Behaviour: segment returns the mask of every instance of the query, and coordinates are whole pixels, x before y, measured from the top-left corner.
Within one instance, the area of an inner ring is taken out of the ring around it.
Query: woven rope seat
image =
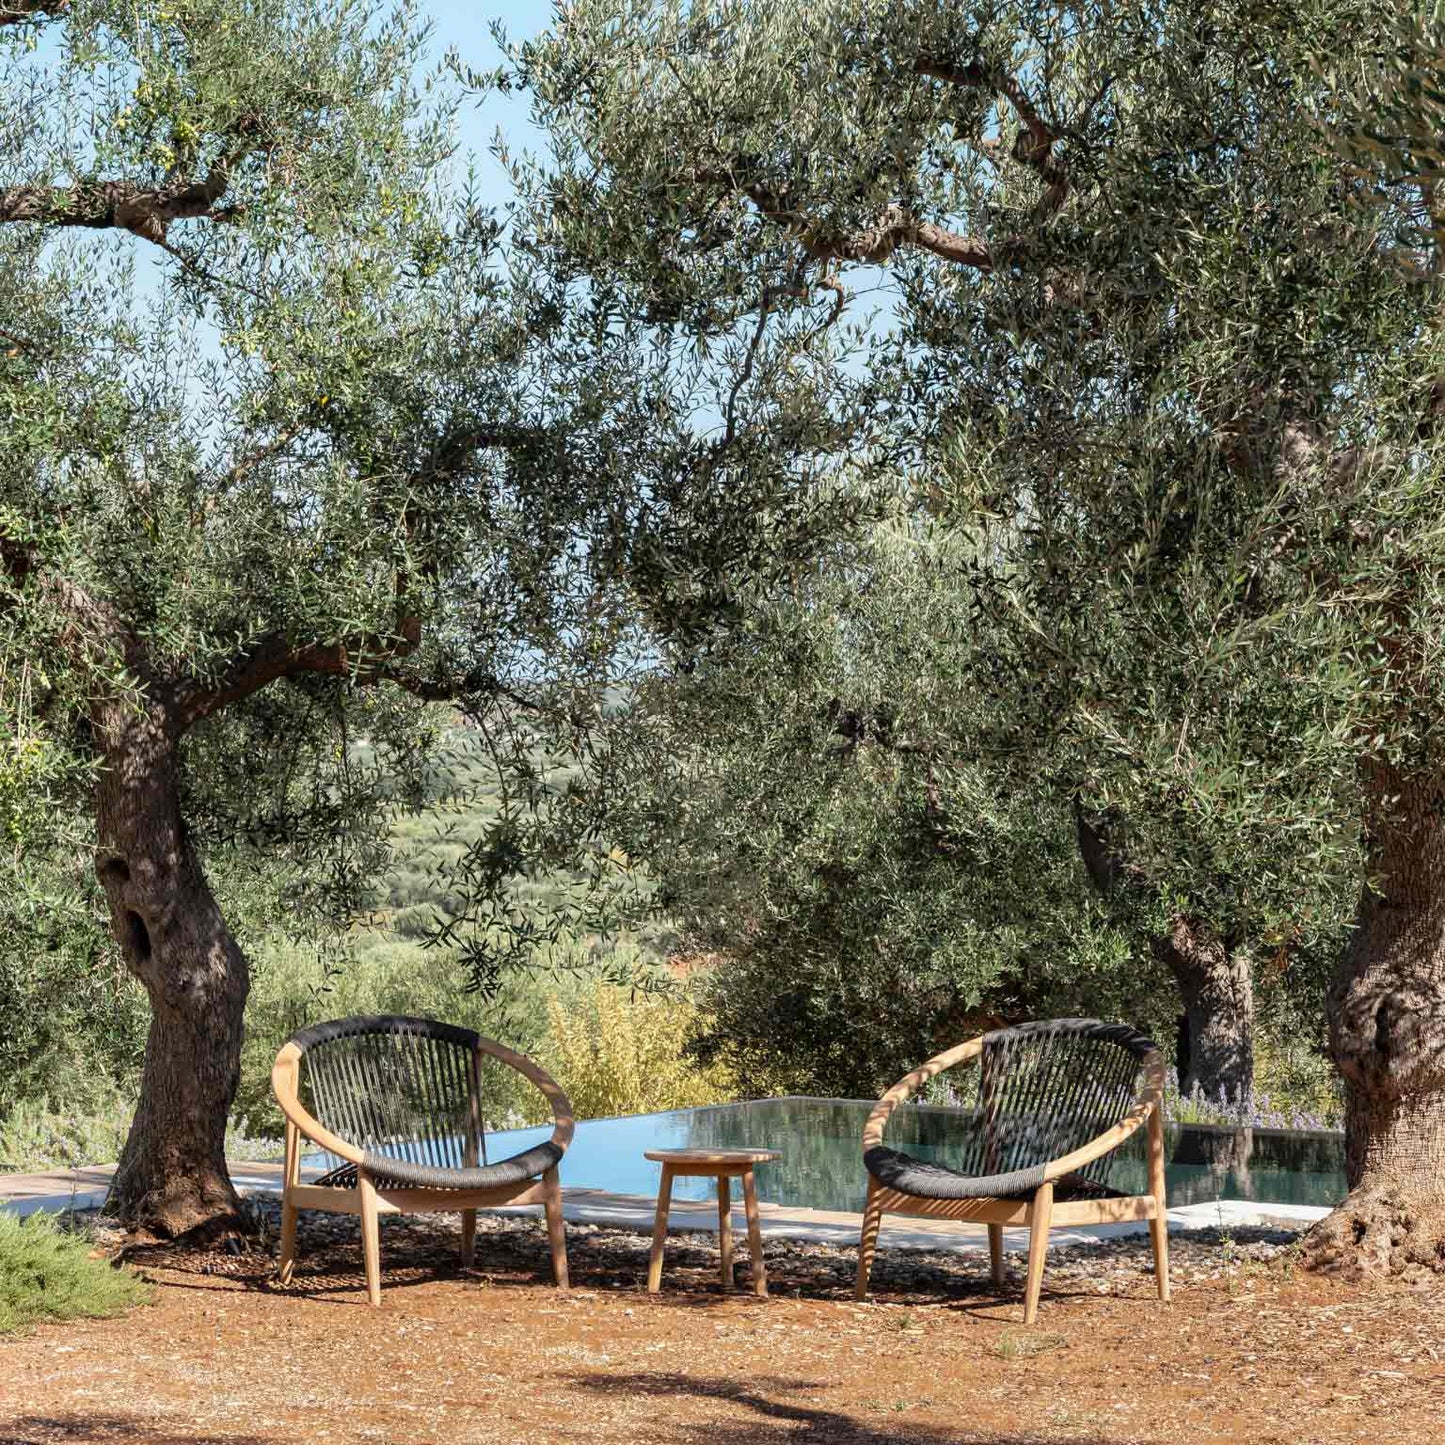
[[[287,1120],[281,1274],[287,1280],[293,1268],[297,1208],[361,1214],[371,1302],[379,1302],[377,1215],[387,1212],[461,1210],[463,1219],[463,1259],[471,1264],[477,1205],[542,1203],[546,1211],[558,1284],[567,1284],[558,1166],[573,1132],[572,1110],[565,1094],[535,1062],[465,1028],[433,1020],[401,1016],[363,1016],[325,1022],[297,1032],[279,1052],[273,1071],[273,1089]],[[551,1138],[499,1160],[488,1160],[483,1108],[483,1064],[490,1058],[526,1077],[550,1101],[555,1121]],[[300,1182],[300,1155],[303,1139],[318,1145],[336,1165],[310,1184]]]
[[[1155,1043],[1130,1026],[1089,1019],[1058,1019],[1032,1022],[993,1031],[938,1055],[908,1075],[885,1094],[869,1118],[863,1135],[863,1161],[870,1182],[860,1245],[858,1297],[864,1297],[881,1217],[886,1212],[975,1221],[988,1225],[995,1282],[1002,1282],[1003,1225],[1028,1224],[1032,1233],[1024,1321],[1031,1324],[1036,1313],[1049,1225],[1149,1220],[1161,1298],[1168,1298],[1162,1118],[1162,1058]],[[949,1165],[923,1160],[882,1142],[887,1122],[898,1105],[939,1073],[975,1062],[978,1066],[976,1109],[960,1112]],[[1149,1193],[1134,1196],[1111,1186],[1109,1156],[1139,1128],[1147,1126]]]

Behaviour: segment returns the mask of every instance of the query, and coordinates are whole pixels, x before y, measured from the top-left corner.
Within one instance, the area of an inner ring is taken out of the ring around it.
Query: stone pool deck
[[[104,1202],[114,1164],[25,1175],[0,1173],[0,1206],[21,1213],[97,1208]],[[1168,1215],[1170,1230],[1260,1227],[1302,1230],[1330,1212],[1326,1208],[1240,1201],[1221,1201],[1170,1208]],[[855,1243],[862,1216],[853,1212],[818,1210],[764,1203],[759,1206],[763,1234],[836,1245]],[[564,1215],[570,1221],[651,1231],[655,1204],[653,1197],[570,1187],[564,1189]],[[885,1216],[879,1241],[883,1248],[976,1251],[986,1248],[986,1232],[982,1225]],[[231,1176],[243,1194],[274,1195],[280,1193],[281,1164],[231,1161]],[[691,1231],[712,1232],[718,1227],[715,1203],[673,1200],[669,1218],[669,1232]],[[1142,1233],[1148,1229],[1142,1221],[1054,1230],[1050,1237],[1053,1244],[1083,1244],[1114,1236]],[[1008,1248],[1027,1248],[1027,1230],[1006,1230]],[[491,1210],[495,1214],[541,1214],[539,1206]],[[735,1211],[734,1226],[740,1233],[743,1223],[740,1209]],[[303,1169],[303,1177],[314,1177],[320,1171]]]

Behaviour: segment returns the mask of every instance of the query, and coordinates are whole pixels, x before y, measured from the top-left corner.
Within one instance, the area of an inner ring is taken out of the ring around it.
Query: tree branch
[[[321,643],[295,644],[282,633],[271,634],[233,658],[216,682],[208,684],[192,679],[177,686],[175,698],[182,730],[227,706],[257,692],[277,680],[309,673],[349,677],[364,685],[382,678],[387,664],[414,651],[420,641],[421,627],[417,618],[402,618],[393,637],[372,636]]]
[[[505,684],[489,670],[475,669],[454,679],[430,677],[384,668],[372,681],[389,683],[424,701],[460,703],[483,696],[504,697],[522,709],[536,710],[536,702]]]
[[[111,604],[94,596],[74,580],[44,570],[39,550],[30,542],[0,534],[0,567],[17,595],[29,586],[35,589],[33,594],[54,609],[61,622],[56,636],[60,649],[79,667],[96,666],[119,660],[138,680],[148,677],[148,661],[143,645]]]
[[[458,701],[484,693],[507,696],[522,706],[529,703],[490,673],[477,670],[451,680],[400,671],[393,666],[421,646],[422,621],[409,610],[405,576],[396,581],[397,620],[391,633],[300,643],[277,631],[237,653],[215,678],[156,678],[147,650],[115,609],[66,577],[43,573],[37,548],[30,541],[0,534],[0,571],[16,590],[37,586],[62,618],[59,645],[79,662],[90,663],[114,657],[149,688],[177,733],[232,703],[254,694],[279,678],[313,674],[349,677],[363,686],[387,681],[417,696],[436,701]],[[492,447],[518,446],[547,434],[541,429],[505,425],[456,431],[437,447],[427,469],[431,474],[457,471],[478,451]],[[300,431],[299,426],[282,430],[271,443],[238,459],[225,479],[232,484],[252,468],[284,449]]]
[[[485,450],[517,448],[548,438],[549,433],[545,428],[505,424],[463,429],[439,443],[425,470],[425,475],[442,476],[456,474],[475,453]]]
[[[282,454],[303,430],[300,423],[283,428],[268,442],[243,455],[237,459],[220,480],[221,490],[228,490],[246,477],[253,468]]]
[[[764,217],[793,231],[810,257],[824,261],[842,260],[881,265],[902,245],[914,245],[953,263],[989,272],[994,268],[993,258],[985,242],[922,219],[896,204],[887,208],[876,226],[850,234],[828,234],[803,212],[788,207],[783,199],[759,183],[747,187],[745,193]]]
[[[770,317],[769,297],[765,295],[759,310],[756,326],[745,353],[744,363],[730,388],[725,409],[725,430],[718,449],[722,451],[731,447],[735,438],[736,406],[741,391],[750,379],[754,368],[757,353]]]
[[[1004,96],[1025,128],[1016,136],[1012,149],[1013,158],[1037,171],[1045,183],[1044,211],[1046,215],[1056,214],[1068,196],[1068,170],[1053,151],[1059,136],[1046,121],[1018,80],[1000,68],[988,66],[977,59],[963,65],[933,57],[922,57],[915,64],[915,72],[965,88],[986,89]]]
[[[1099,894],[1106,896],[1112,893],[1124,868],[1123,862],[1107,835],[1108,818],[1091,818],[1079,798],[1075,796],[1074,803],[1077,841],[1081,858],[1090,881]]]
[[[22,24],[28,20],[56,18],[69,12],[71,0],[0,0],[0,28]]]
[[[263,125],[256,115],[243,116],[232,129],[237,141],[230,151],[217,159],[202,179],[175,178],[155,187],[128,181],[85,181],[69,187],[35,183],[19,184],[0,190],[0,222],[35,222],[52,226],[125,230],[170,251],[166,232],[173,221],[202,218],[229,222],[239,216],[239,207],[219,205],[229,187],[234,168],[257,144]]]
[[[460,703],[483,696],[504,697],[520,708],[535,709],[537,703],[501,681],[492,671],[478,668],[457,676],[429,676],[392,666],[416,650],[421,640],[420,621],[412,617],[401,621],[397,636],[339,640],[334,643],[293,645],[280,634],[273,634],[236,657],[217,682],[208,686],[197,683],[183,685],[177,692],[181,730],[285,677],[313,674],[350,677],[358,686],[390,684],[424,701]]]
[[[537,704],[503,682],[491,671],[479,668],[452,678],[407,672],[393,666],[416,650],[422,640],[420,619],[400,617],[395,634],[296,644],[278,631],[237,654],[214,681],[187,679],[174,684],[154,678],[143,646],[112,607],[66,577],[39,574],[39,560],[32,545],[0,535],[0,568],[17,591],[29,584],[37,585],[63,619],[59,637],[60,646],[79,663],[97,663],[111,657],[122,662],[137,679],[152,685],[149,694],[161,708],[176,736],[206,717],[257,692],[281,678],[312,674],[349,677],[363,687],[387,682],[426,701],[462,703],[480,696],[505,697],[520,707],[532,709]]]
[[[1000,69],[986,66],[979,60],[962,65],[930,57],[923,57],[915,63],[915,73],[939,79],[965,88],[986,88],[1001,94],[1007,99],[1038,147],[1047,149],[1058,139],[1018,81]]]
[[[126,230],[148,241],[164,244],[169,226],[175,220],[217,217],[216,206],[229,184],[229,167],[217,166],[201,181],[150,188],[120,181],[87,182],[71,187],[29,184],[0,189],[0,222],[32,221],[59,227]]]
[[[22,354],[33,355],[37,349],[33,343],[14,333],[0,327],[0,347],[4,348],[6,356],[13,358]]]
[[[398,615],[394,633],[340,639],[323,643],[296,643],[282,633],[272,633],[234,657],[215,681],[189,680],[177,686],[176,699],[182,729],[282,678],[311,674],[349,677],[360,686],[389,682],[413,694],[434,701],[458,701],[481,692],[509,695],[521,704],[525,700],[509,692],[492,674],[478,671],[451,681],[398,671],[392,665],[413,653],[421,643],[421,620],[408,611],[406,578],[400,575],[395,583]],[[543,430],[506,424],[458,430],[438,445],[426,468],[427,475],[455,474],[480,450],[524,445],[546,434]],[[269,446],[239,459],[227,477],[231,481],[284,448],[299,431],[299,427],[283,431]]]

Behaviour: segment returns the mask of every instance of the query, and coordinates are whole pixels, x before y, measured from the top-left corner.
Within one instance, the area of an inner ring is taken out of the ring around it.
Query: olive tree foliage
[[[1136,951],[1084,874],[1067,799],[1045,783],[1006,776],[954,742],[971,714],[994,703],[961,663],[978,646],[969,575],[975,559],[965,537],[894,518],[828,552],[788,590],[756,593],[741,620],[678,671],[640,683],[615,721],[608,794],[613,835],[656,881],[655,907],[681,929],[686,947],[717,956],[705,977],[710,1027],[695,1046],[726,1059],[746,1091],[872,1097],[918,1061],[998,1020],[1104,1011],[1172,1029],[1171,989],[1155,959]]]
[[[889,268],[900,344],[871,371],[876,398],[931,514],[970,536],[981,560],[973,585],[990,639],[973,660],[976,683],[996,696],[973,740],[982,755],[1045,759],[1076,807],[1084,854],[1102,891],[1137,888],[1176,900],[1154,947],[1179,978],[1221,1004],[1244,987],[1238,945],[1285,963],[1349,930],[1328,995],[1331,1049],[1346,1083],[1351,1198],[1315,1238],[1316,1258],[1392,1269],[1439,1265],[1445,1227],[1428,1191],[1445,1158],[1445,773],[1440,762],[1439,271],[1427,222],[1432,193],[1409,168],[1340,150],[1357,115],[1358,77],[1387,75],[1400,47],[1394,14],[1361,0],[1086,3],[783,3],[755,0],[689,6],[596,0],[569,8],[553,34],[517,55],[549,124],[572,133],[581,163],[563,199],[586,224],[606,213],[617,253],[665,261],[668,305],[719,275],[754,274],[759,298],[792,283],[848,302],[852,268]]]
[[[959,433],[945,398],[990,347],[997,371],[988,400],[1002,406],[1022,363],[1017,332],[1059,283],[1040,247],[1061,228],[1069,186],[1061,156],[1072,120],[1065,110],[1045,119],[1030,71],[1069,44],[1095,48],[1096,80],[1115,51],[1148,51],[1147,17],[1102,49],[1066,8],[960,12],[930,5],[681,7],[602,4],[572,8],[553,40],[520,49],[517,65],[551,131],[572,138],[576,153],[568,179],[556,185],[558,224],[583,240],[604,234],[609,261],[625,268],[640,256],[667,278],[654,303],[705,327],[720,289],[753,297],[760,334],[781,304],[814,305],[838,325],[888,267],[898,350],[910,361],[874,368],[876,412],[922,512],[948,517],[954,507],[945,472]],[[1045,771],[1062,790],[1085,864],[1112,908],[1148,925],[1152,951],[1177,981],[1186,1022],[1185,1081],[1240,1097],[1252,1087],[1253,959],[1317,951],[1322,936],[1339,931],[1339,900],[1327,897],[1321,928],[1261,917],[1257,882],[1245,883],[1220,854],[1229,832],[1154,795],[1136,803],[1126,858],[1118,798],[1093,787],[1099,739],[1082,738],[1083,759],[1071,758],[1051,731],[1057,712],[1049,700],[1025,772]],[[938,745],[1019,757],[1017,738],[949,737]],[[1002,308],[985,321],[953,303],[986,294]],[[1144,806],[1167,815],[1165,829],[1147,829],[1137,812]],[[977,648],[977,666],[995,676],[997,648]],[[596,116],[626,116],[626,125],[598,125]],[[1087,97],[1070,95],[1072,110],[1087,113]],[[1004,284],[999,274],[1024,278],[1003,297]]]
[[[1266,927],[1264,911],[1249,916],[1223,855],[1228,833],[1213,819],[1170,818],[1170,854],[1132,862],[1128,886],[1099,890],[1081,853],[1076,761],[1070,750],[1017,745],[1017,701],[983,670],[1008,642],[979,607],[974,539],[958,529],[900,516],[831,549],[786,589],[751,594],[742,617],[679,668],[645,678],[610,721],[609,743],[581,789],[604,819],[603,830],[654,886],[644,894],[616,877],[612,905],[646,905],[681,928],[684,948],[714,956],[705,977],[712,1024],[697,1046],[726,1058],[749,1090],[869,1096],[917,1060],[989,1022],[1086,1013],[1128,1018],[1179,1051],[1181,1087],[1194,1086],[1169,960],[1152,944],[1181,908],[1172,881],[1208,864],[1224,873],[1195,892],[1238,926]],[[1258,949],[1260,1003],[1271,1033],[1299,1032],[1298,1055],[1324,1049],[1324,986],[1341,931],[1333,915],[1329,927],[1272,950],[1260,936],[1234,946]]]
[[[1318,55],[1316,72],[1331,87],[1333,107],[1329,130],[1342,157],[1359,164],[1363,173],[1381,173],[1392,181],[1410,181],[1420,188],[1422,221],[1438,232],[1437,190],[1445,175],[1445,150],[1440,137],[1445,114],[1445,9],[1435,0],[1418,0],[1381,19],[1385,32],[1380,43],[1351,56]]]
[[[283,867],[321,913],[344,911],[377,858],[375,808],[421,786],[436,702],[523,720],[605,679],[637,630],[637,606],[697,619],[726,604],[726,575],[795,551],[831,506],[806,459],[835,449],[843,415],[800,327],[787,358],[732,375],[726,346],[704,355],[641,318],[626,286],[553,263],[542,214],[504,219],[477,198],[452,152],[452,93],[419,70],[423,34],[413,11],[333,0],[188,0],[167,6],[10,1],[0,14],[0,594],[7,692],[30,661],[25,717],[7,723],[49,756],[56,805],[84,809],[113,937],[152,1005],[139,1104],[110,1203],[127,1222],[166,1233],[233,1222],[237,1203],[222,1157],[225,1121],[236,1083],[249,966],[210,880],[217,858],[249,855]],[[160,285],[131,285],[136,256],[159,265]],[[786,452],[759,446],[762,429],[794,438]]]

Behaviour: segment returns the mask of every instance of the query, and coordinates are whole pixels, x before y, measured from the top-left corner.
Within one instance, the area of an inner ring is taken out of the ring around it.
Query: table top
[[[782,1158],[781,1153],[773,1150],[748,1148],[722,1149],[692,1148],[674,1148],[644,1151],[644,1157],[650,1161],[675,1164],[738,1166],[769,1162]]]

